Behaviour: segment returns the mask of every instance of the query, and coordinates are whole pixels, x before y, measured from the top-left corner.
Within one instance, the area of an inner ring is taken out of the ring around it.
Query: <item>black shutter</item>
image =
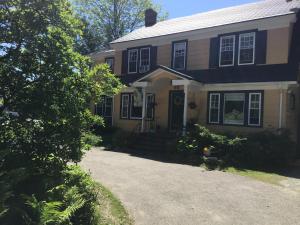
[[[265,30],[266,31],[261,31],[257,32],[256,39],[256,44],[255,59],[256,57],[255,63],[258,64],[266,64],[267,46],[267,31]]]
[[[126,50],[122,52],[122,72],[121,70],[122,75],[127,74],[128,60],[128,55],[127,50]]]
[[[215,38],[211,38],[210,41],[210,50],[209,63],[209,67],[212,68],[218,68],[219,64],[219,38],[217,37]]]
[[[156,46],[152,46],[150,52],[151,56],[150,57],[151,68],[149,69],[154,70],[155,70],[157,66],[157,48]]]

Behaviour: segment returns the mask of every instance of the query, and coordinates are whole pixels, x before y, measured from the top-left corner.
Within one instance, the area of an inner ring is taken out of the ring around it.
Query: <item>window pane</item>
[[[107,58],[106,60],[106,64],[108,64],[112,72],[114,69],[114,59],[112,58]]]
[[[241,34],[240,36],[240,40],[239,57],[239,63],[242,64],[250,64],[254,63],[254,55],[255,37],[255,33],[249,33],[245,34]]]
[[[128,55],[128,71],[129,73],[133,73],[137,72],[137,66],[138,54],[138,50],[134,49],[135,50],[129,50]]]
[[[250,93],[249,96],[249,113],[248,124],[251,125],[255,125],[259,126],[260,125],[260,121],[261,105],[261,94],[259,93]]]
[[[124,118],[128,118],[129,101],[129,95],[122,95],[122,101],[121,106],[122,104],[121,113],[121,117]]]
[[[226,124],[230,124],[243,125],[244,123],[244,112],[245,98],[245,94],[243,93],[228,93],[224,95],[224,123]]]
[[[142,73],[146,72],[150,70],[150,48],[142,48],[140,51],[140,72]]]
[[[211,94],[210,96],[210,100],[209,117],[209,122],[212,123],[219,123],[219,119],[220,103],[220,95],[218,94]]]
[[[183,42],[179,43],[175,43],[174,46],[174,52],[173,65],[174,69],[185,69],[185,65],[186,49],[186,42]]]
[[[220,50],[220,65],[223,66],[233,65],[234,63],[234,58],[235,40],[235,36],[230,36],[226,37],[221,37]]]
[[[142,114],[143,100],[142,90],[138,89],[138,90],[134,92],[135,93],[131,95],[131,118],[142,118]]]

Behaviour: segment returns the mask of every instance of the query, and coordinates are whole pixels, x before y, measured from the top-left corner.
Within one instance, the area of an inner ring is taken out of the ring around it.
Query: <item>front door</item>
[[[184,92],[182,91],[170,91],[169,100],[169,130],[172,131],[178,131],[182,129],[183,125],[183,121],[184,105]]]

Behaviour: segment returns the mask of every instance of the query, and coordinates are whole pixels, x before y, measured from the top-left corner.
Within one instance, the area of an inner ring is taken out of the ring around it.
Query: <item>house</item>
[[[204,125],[213,130],[243,133],[267,130],[277,131],[281,129],[289,129],[294,139],[298,139],[300,97],[299,81],[300,23],[299,18],[300,0],[264,0],[254,3],[207,12],[180,18],[172,19],[161,22],[156,21],[157,13],[151,9],[145,11],[145,26],[134,31],[112,42],[111,46],[112,50],[93,53],[92,57],[96,63],[108,63],[126,86],[118,95],[111,97],[106,97],[104,103],[96,107],[97,112],[104,115],[112,125],[128,131],[155,132],[185,132],[187,127],[192,124],[197,123]]]

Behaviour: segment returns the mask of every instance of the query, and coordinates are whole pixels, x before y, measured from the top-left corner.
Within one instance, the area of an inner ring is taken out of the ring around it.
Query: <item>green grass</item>
[[[133,221],[130,217],[128,213],[122,204],[119,199],[118,199],[105,187],[99,184],[100,196],[99,202],[100,202],[99,208],[101,225],[133,225]]]
[[[264,182],[276,185],[280,185],[281,186],[280,182],[286,179],[286,177],[273,173],[252,170],[244,169],[238,169],[233,167],[229,167],[223,170],[226,172],[227,172],[240,175],[243,176],[248,177]]]

